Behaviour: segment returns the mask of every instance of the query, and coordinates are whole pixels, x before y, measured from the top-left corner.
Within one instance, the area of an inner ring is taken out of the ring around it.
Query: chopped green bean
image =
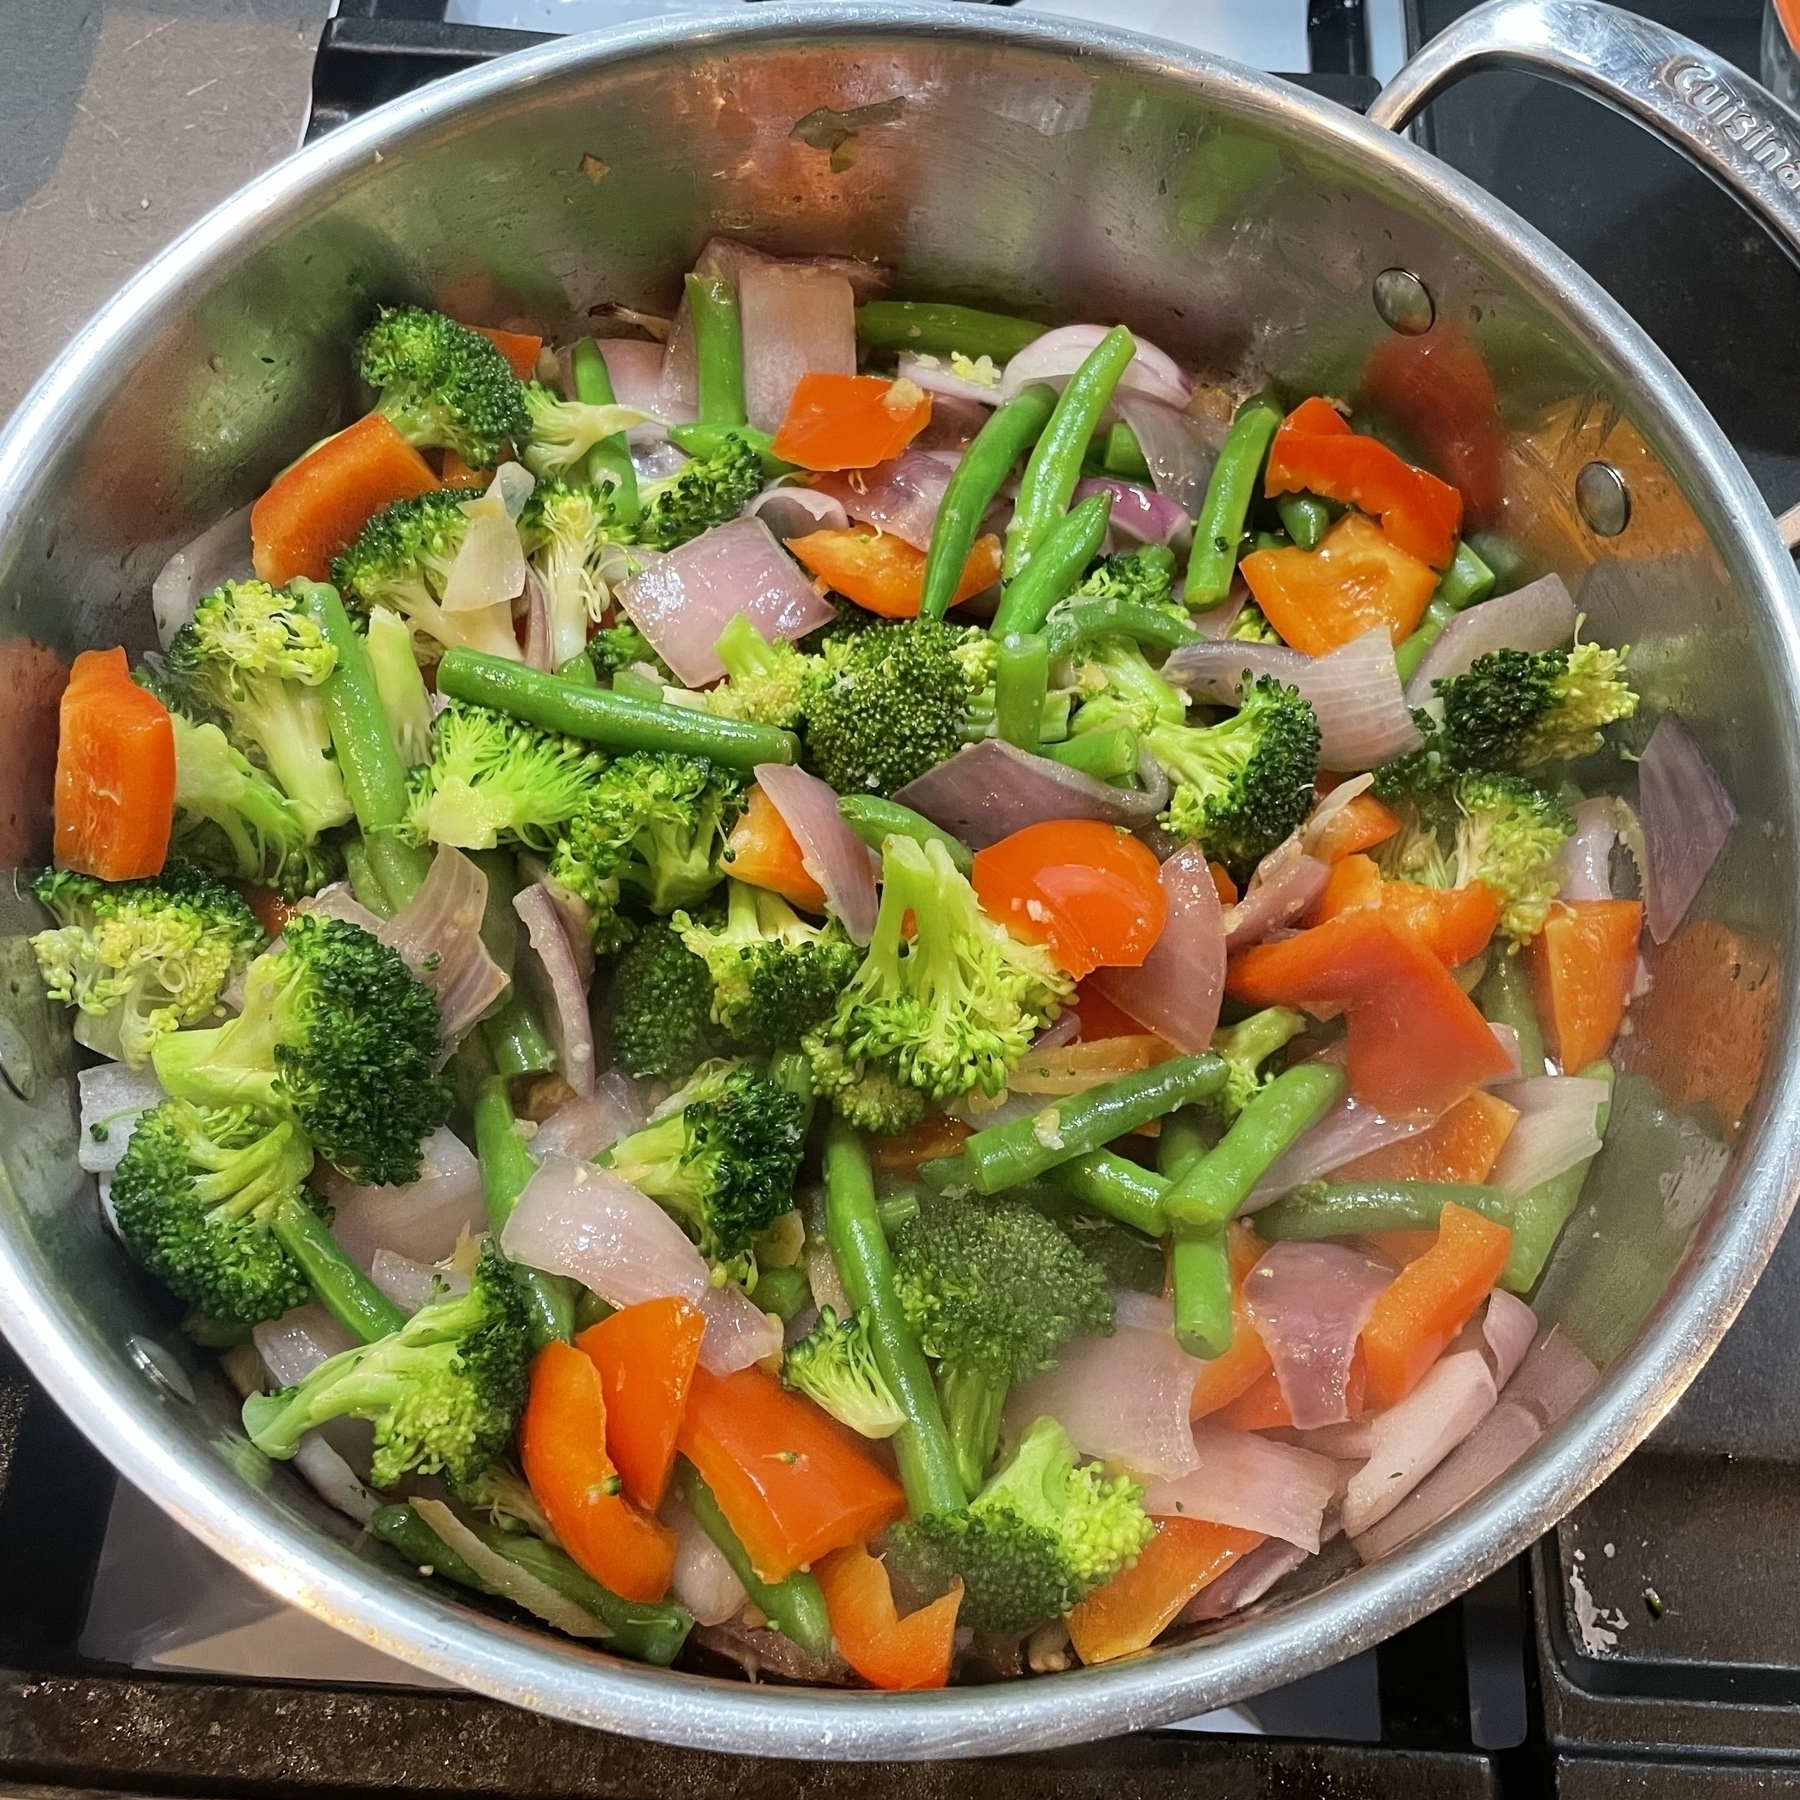
[[[375,874],[364,843],[359,835],[345,841],[343,848],[346,871],[354,895],[358,902],[381,918],[392,918],[395,909]]]
[[[1579,1200],[1594,1159],[1590,1157],[1535,1187],[1517,1200],[1512,1223],[1514,1243],[1499,1284],[1514,1293],[1527,1293],[1537,1284],[1544,1268]],[[1603,1139],[1610,1117],[1614,1071],[1610,1062],[1600,1060],[1580,1070],[1581,1078],[1605,1081],[1608,1094],[1596,1117],[1596,1131]]]
[[[933,842],[941,844],[959,871],[967,876],[973,869],[973,853],[958,840],[916,812],[897,802],[877,796],[860,794],[839,797],[838,810],[854,833],[864,842],[878,851],[888,836],[903,836],[922,845]]]
[[[1065,515],[1052,522],[1040,538],[1031,559],[1006,584],[989,632],[998,640],[1012,633],[1038,632],[1044,624],[1052,607],[1072,591],[1103,541],[1110,520],[1112,493],[1102,492],[1090,496]]]
[[[269,1224],[273,1234],[311,1283],[315,1298],[336,1321],[364,1343],[371,1343],[400,1329],[407,1317],[349,1258],[318,1214],[305,1202],[290,1194],[276,1205]]]
[[[1185,1106],[1164,1119],[1157,1143],[1158,1172],[1171,1181],[1180,1177],[1211,1148],[1211,1140],[1204,1127],[1201,1113],[1196,1107]]]
[[[1190,1356],[1210,1360],[1229,1351],[1234,1337],[1233,1294],[1225,1225],[1197,1226],[1178,1222],[1173,1225],[1170,1270],[1173,1299],[1173,1330],[1179,1344]]]
[[[1466,542],[1459,541],[1453,558],[1416,629],[1396,648],[1396,660],[1402,681],[1409,681],[1455,614],[1487,598],[1496,583],[1497,576]]]
[[[474,1107],[475,1138],[487,1218],[496,1243],[537,1165],[517,1130],[507,1078],[494,1074],[481,1081]],[[572,1283],[566,1278],[514,1265],[514,1272],[527,1305],[535,1345],[568,1340],[573,1336],[575,1300]]]
[[[974,359],[986,356],[1001,365],[1049,329],[1040,323],[950,303],[905,301],[873,301],[856,308],[856,336],[871,348],[945,356],[955,353]]]
[[[585,458],[585,474],[589,485],[611,487],[613,513],[625,523],[635,522],[639,516],[636,476],[625,437],[621,432],[598,442]],[[586,405],[615,405],[616,397],[602,350],[592,338],[585,337],[577,341],[571,351],[571,374],[576,399]]]
[[[583,651],[559,665],[554,672],[558,678],[583,686],[594,687],[600,685],[590,657]]]
[[[1043,708],[1049,685],[1049,654],[1047,642],[1040,632],[1009,633],[999,640],[996,662],[996,734],[1004,741],[1034,755],[1040,749]]]
[[[1277,512],[1289,537],[1297,547],[1309,551],[1315,549],[1325,535],[1331,521],[1329,509],[1323,501],[1309,494],[1294,493],[1281,495],[1276,502]]]
[[[742,325],[737,293],[731,283],[718,278],[689,273],[685,279],[685,291],[695,343],[699,425],[738,428],[747,424]]]
[[[1107,637],[1127,636],[1148,651],[1164,653],[1199,639],[1199,633],[1169,613],[1140,603],[1109,599],[1071,597],[1054,605],[1044,624],[1053,662],[1071,654],[1080,644]]]
[[[1543,1076],[1546,1066],[1541,1028],[1526,972],[1520,956],[1495,955],[1474,996],[1489,1024],[1509,1026],[1517,1035],[1522,1077]]]
[[[713,1493],[693,1465],[684,1458],[677,1463],[677,1478],[682,1494],[704,1531],[725,1557],[752,1602],[767,1618],[772,1628],[817,1656],[826,1656],[831,1648],[831,1629],[822,1591],[813,1575],[800,1569],[777,1583],[765,1582],[757,1575],[745,1547],[728,1522]]]
[[[1495,1222],[1511,1226],[1516,1210],[1514,1200],[1497,1187],[1437,1182],[1363,1180],[1334,1183],[1309,1182],[1254,1214],[1255,1230],[1267,1241],[1340,1237],[1398,1230],[1426,1230],[1436,1228],[1443,1204],[1455,1202]]]
[[[1249,398],[1240,406],[1212,472],[1195,526],[1194,541],[1186,578],[1185,597],[1190,608],[1203,611],[1223,602],[1228,595],[1248,512],[1273,437],[1284,411],[1273,395],[1266,393]]]
[[[1066,1162],[1049,1172],[1050,1182],[1091,1209],[1158,1239],[1168,1234],[1168,1224],[1161,1202],[1170,1184],[1166,1178],[1145,1169],[1113,1151],[1103,1148]]]
[[[811,1302],[812,1295],[805,1273],[799,1267],[781,1267],[761,1270],[754,1288],[754,1303],[764,1311],[772,1312],[787,1325]]]
[[[1124,420],[1113,422],[1108,430],[1101,459],[1102,466],[1107,473],[1118,478],[1144,482],[1152,481],[1152,470],[1132,427]]]

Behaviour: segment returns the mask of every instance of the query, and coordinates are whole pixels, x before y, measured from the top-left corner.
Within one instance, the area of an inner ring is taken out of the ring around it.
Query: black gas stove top
[[[1791,1232],[1742,1318],[1691,1392],[1652,1441],[1531,1555],[1347,1669],[1252,1702],[1234,1718],[1052,1754],[976,1763],[838,1769],[675,1752],[530,1716],[473,1696],[439,1689],[180,1674],[94,1659],[96,1582],[117,1516],[112,1474],[0,1346],[0,1782],[11,1788],[306,1797],[369,1788],[432,1796],[742,1797],[844,1792],[884,1800],[1079,1800],[1136,1796],[1543,1796],[1701,1800],[1800,1790],[1800,1233]],[[1800,370],[1785,352],[1800,314],[1800,275],[1730,200],[1632,127],[1578,96],[1512,76],[1482,75],[1437,104],[1423,127],[1428,145],[1487,186],[1574,255],[1653,333],[1718,417],[1777,508],[1800,498]],[[443,24],[444,0],[343,0],[315,62],[312,136],[425,81],[537,40],[524,33]],[[1311,87],[1347,105],[1373,97],[1361,0],[1310,0]],[[1654,0],[1643,9],[1754,71],[1761,0]],[[1461,0],[1404,0],[1413,46],[1465,10]]]

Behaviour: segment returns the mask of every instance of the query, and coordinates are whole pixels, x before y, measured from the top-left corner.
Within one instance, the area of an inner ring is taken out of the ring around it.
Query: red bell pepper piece
[[[942,1687],[947,1683],[954,1644],[955,1624],[963,1592],[960,1581],[933,1603],[899,1619],[886,1567],[859,1543],[832,1552],[814,1571],[825,1600],[833,1636],[846,1661],[863,1678],[882,1690],[916,1690]]]
[[[1293,547],[1258,551],[1241,559],[1240,570],[1268,621],[1288,644],[1313,656],[1324,655],[1376,627],[1385,627],[1397,644],[1415,629],[1439,581],[1432,567],[1397,544],[1370,519],[1349,512],[1333,526],[1316,550],[1309,552]]]
[[[1619,1029],[1635,983],[1643,905],[1634,901],[1560,902],[1526,951],[1527,967],[1537,1011],[1547,1044],[1565,1073],[1577,1073],[1603,1054]]]
[[[54,854],[56,865],[112,882],[155,875],[163,869],[171,833],[176,780],[173,728],[168,712],[155,696],[132,681],[124,649],[80,652],[60,701],[54,792]]]
[[[675,1454],[676,1441],[705,1327],[704,1315],[684,1300],[668,1296],[625,1307],[581,1334],[575,1344],[599,1369],[606,1406],[606,1449],[621,1475],[626,1497],[649,1513],[660,1507]]]
[[[1156,1535],[1131,1565],[1082,1599],[1067,1621],[1072,1644],[1083,1662],[1091,1666],[1145,1649],[1168,1626],[1196,1594],[1264,1540],[1260,1534],[1187,1517],[1168,1516],[1155,1518]]]
[[[866,468],[897,457],[931,419],[931,397],[911,381],[813,371],[802,376],[771,446],[774,457],[817,472]]]

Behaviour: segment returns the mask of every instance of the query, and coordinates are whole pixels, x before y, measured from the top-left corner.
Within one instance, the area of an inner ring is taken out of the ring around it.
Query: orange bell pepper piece
[[[971,1125],[943,1113],[933,1113],[900,1135],[873,1139],[869,1146],[875,1166],[886,1173],[913,1175],[924,1162],[955,1155],[972,1132]]]
[[[665,1297],[625,1307],[580,1334],[574,1342],[600,1372],[606,1408],[606,1448],[621,1477],[626,1497],[649,1513],[661,1505],[675,1454],[676,1441],[705,1327],[704,1314],[679,1297]]]
[[[1411,882],[1385,880],[1372,859],[1360,853],[1340,859],[1310,916],[1310,923],[1321,924],[1348,911],[1376,909],[1398,929],[1410,932],[1450,969],[1470,960],[1484,950],[1498,924],[1498,907],[1491,890],[1480,882],[1445,890]]]
[[[492,480],[492,471],[475,469],[467,463],[453,450],[447,449],[442,453],[441,466],[441,486],[485,490]]]
[[[164,867],[172,826],[176,773],[173,727],[167,710],[155,696],[131,680],[125,650],[116,647],[105,651],[84,651],[77,656],[61,698],[54,784],[54,857],[57,866],[113,881],[156,875]]]
[[[1379,1298],[1359,1340],[1368,1368],[1368,1399],[1379,1411],[1392,1407],[1412,1391],[1496,1284],[1511,1251],[1511,1229],[1451,1202],[1441,1210],[1435,1247],[1407,1265]]]
[[[516,378],[522,381],[531,381],[535,376],[539,355],[544,341],[542,337],[479,326],[470,327],[494,344],[508,364]]]
[[[1312,853],[1321,860],[1334,864],[1351,855],[1368,850],[1396,835],[1400,828],[1400,818],[1371,794],[1364,791],[1335,812],[1319,831]]]
[[[1433,566],[1400,547],[1369,518],[1346,512],[1313,552],[1291,547],[1257,551],[1243,558],[1239,566],[1252,595],[1284,642],[1313,656],[1322,656],[1378,626],[1387,627],[1396,645],[1415,629],[1439,581]]]
[[[677,1445],[709,1486],[761,1579],[774,1583],[836,1549],[865,1542],[902,1516],[907,1506],[900,1486],[824,1413],[754,1367],[719,1378],[701,1366],[695,1372]]]
[[[921,604],[926,554],[895,536],[860,526],[844,530],[825,530],[790,539],[786,547],[833,590],[868,611],[893,619],[916,618]],[[968,556],[951,604],[962,604],[1000,579],[1002,552],[999,537],[987,533],[976,540]]]
[[[911,381],[870,376],[854,376],[814,371],[801,376],[771,447],[774,457],[817,472],[869,467],[898,456],[931,419],[931,397]]]
[[[372,516],[394,502],[435,490],[440,484],[421,454],[379,413],[370,413],[310,452],[280,476],[253,506],[251,516],[253,563],[258,577],[278,586],[300,575],[320,582],[328,580],[331,560],[347,548]]]
[[[805,868],[800,844],[775,806],[759,786],[753,785],[748,792],[746,808],[730,835],[720,862],[726,872],[740,881],[775,892],[802,911],[823,915],[826,909],[824,890]]]
[[[1427,1131],[1384,1147],[1343,1165],[1338,1178],[1353,1179],[1425,1181],[1475,1185],[1485,1182],[1517,1120],[1519,1111],[1493,1094],[1477,1091],[1450,1109]]]
[[[859,1543],[832,1552],[813,1571],[823,1593],[834,1639],[844,1658],[856,1672],[878,1689],[907,1691],[942,1687],[947,1683],[954,1644],[955,1624],[963,1592],[960,1581],[934,1602],[899,1619],[886,1567]]]
[[[1617,1033],[1635,984],[1643,909],[1639,901],[1578,901],[1558,903],[1541,932],[1526,948],[1526,965],[1536,1009],[1547,1045],[1565,1073],[1576,1073],[1603,1054]]]
[[[571,1345],[553,1342],[544,1347],[533,1361],[529,1396],[519,1437],[522,1466],[530,1486],[567,1553],[590,1575],[624,1599],[645,1602],[660,1600],[668,1589],[676,1551],[676,1536],[630,1503],[623,1495],[621,1478],[606,1449],[607,1411],[600,1372],[588,1355]]]
[[[1190,1398],[1190,1419],[1197,1419],[1227,1408],[1272,1373],[1271,1359],[1249,1314],[1243,1295],[1244,1277],[1260,1258],[1264,1247],[1250,1226],[1234,1221],[1227,1226],[1227,1253],[1233,1287],[1233,1331],[1230,1346],[1219,1356],[1202,1364]]]
[[[1376,438],[1355,433],[1327,401],[1313,397],[1290,413],[1276,432],[1266,466],[1265,491],[1269,497],[1302,490],[1355,507],[1380,520],[1383,531],[1396,546],[1439,570],[1452,561],[1462,521],[1462,497],[1455,487],[1408,463]]]
[[[1264,1542],[1260,1534],[1183,1516],[1156,1517],[1156,1534],[1131,1565],[1085,1597],[1070,1614],[1067,1622],[1072,1644],[1083,1662],[1091,1666],[1146,1649],[1202,1589],[1225,1572],[1235,1561]]]
[[[1384,1113],[1443,1112],[1484,1083],[1508,1072],[1509,1060],[1478,1010],[1435,956],[1407,932],[1397,931],[1382,912],[1359,908],[1282,941],[1257,945],[1230,961],[1227,976],[1227,993],[1253,1007],[1287,1004],[1321,1015],[1348,1014],[1347,1063],[1352,1094]]]

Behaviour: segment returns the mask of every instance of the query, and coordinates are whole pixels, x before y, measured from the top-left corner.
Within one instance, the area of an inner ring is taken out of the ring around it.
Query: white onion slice
[[[1637,865],[1641,887],[1648,887],[1643,875],[1648,863],[1644,835],[1636,814],[1622,796],[1608,795],[1580,801],[1571,810],[1576,829],[1564,842],[1557,858],[1562,877],[1558,897],[1569,902],[1612,899],[1611,858],[1614,845],[1623,842]]]
[[[1184,544],[1192,538],[1193,521],[1187,512],[1173,500],[1140,484],[1109,477],[1083,479],[1076,487],[1072,503],[1078,503],[1096,493],[1108,493],[1113,501],[1109,522],[1114,534],[1135,544]]]
[[[1142,1477],[1178,1478],[1199,1466],[1187,1412],[1194,1384],[1203,1365],[1185,1354],[1170,1334],[1125,1328],[1108,1337],[1084,1337],[1069,1344],[1055,1368],[1014,1389],[1005,1408],[1009,1431],[1015,1437],[1034,1420],[1047,1414],[1061,1423],[1080,1453],[1118,1462]]]
[[[1610,1096],[1607,1082],[1573,1076],[1542,1076],[1498,1086],[1493,1091],[1521,1113],[1506,1139],[1488,1180],[1516,1197],[1598,1153],[1602,1142],[1597,1126],[1599,1108]]]
[[[865,947],[872,937],[878,906],[875,879],[879,863],[873,852],[851,831],[838,808],[838,795],[822,780],[792,765],[762,764],[754,768],[755,779],[800,846],[803,867],[824,892],[828,910],[837,917],[854,943]]]
[[[1239,951],[1263,940],[1270,933],[1304,914],[1315,903],[1330,878],[1330,865],[1304,851],[1301,834],[1296,832],[1259,861],[1239,903],[1224,910],[1223,923],[1228,947]]]
[[[693,1615],[697,1624],[703,1627],[721,1624],[737,1615],[747,1599],[746,1590],[721,1551],[680,1496],[672,1492],[666,1497],[660,1511],[661,1522],[675,1533],[677,1544],[670,1591],[673,1598]]]
[[[984,373],[992,369],[993,379],[989,381],[957,374],[947,358],[907,351],[897,357],[898,378],[910,380],[922,390],[931,394],[969,401],[991,408],[1000,403],[1000,372],[989,359],[982,359],[970,365]]]
[[[1027,385],[1042,383],[1060,386],[1073,376],[1087,356],[1113,328],[1096,324],[1076,324],[1047,331],[1009,359],[1001,379],[999,399],[1008,401]],[[1162,349],[1137,336],[1135,354],[1118,382],[1119,390],[1143,394],[1177,408],[1185,407],[1192,394],[1192,381]]]
[[[441,1501],[416,1495],[410,1502],[429,1528],[476,1573],[486,1590],[509,1600],[567,1634],[582,1639],[601,1640],[613,1634],[599,1619],[522,1567],[490,1548]]]
[[[849,280],[834,269],[761,260],[745,265],[737,285],[743,337],[745,405],[751,426],[774,434],[780,428],[802,375],[813,372],[856,374],[855,301]]]
[[[460,1271],[440,1269],[431,1264],[414,1260],[383,1248],[374,1255],[369,1271],[371,1281],[409,1317],[437,1299],[470,1291],[470,1276]]]
[[[1123,391],[1115,395],[1115,408],[1130,426],[1149,465],[1156,490],[1193,517],[1198,514],[1224,433],[1184,410],[1142,393]]]
[[[1217,1023],[1224,988],[1226,951],[1223,910],[1202,848],[1192,845],[1179,849],[1161,865],[1160,879],[1169,906],[1164,930],[1138,968],[1100,968],[1091,979],[1101,992],[1134,1020],[1190,1055],[1206,1051]]]
[[[315,1301],[253,1327],[252,1339],[270,1380],[281,1388],[296,1386],[330,1358],[356,1347],[358,1341]]]
[[[524,481],[524,498],[529,496],[534,479],[516,464],[503,465],[484,494],[460,504],[469,521],[440,600],[445,614],[457,614],[510,603],[525,590],[529,566],[517,531],[517,514],[511,503],[520,484],[508,474],[515,469]]]
[[[1505,648],[1541,653],[1570,642],[1577,624],[1576,608],[1561,577],[1551,573],[1507,595],[1479,603],[1454,616],[1425,656],[1406,688],[1407,705],[1418,708],[1433,696],[1435,682],[1465,673],[1480,656]]]
[[[160,646],[166,652],[176,632],[192,618],[199,599],[229,580],[247,580],[254,574],[250,530],[251,507],[246,505],[219,521],[170,557],[152,583],[152,608]]]
[[[136,1070],[111,1062],[78,1071],[79,1118],[78,1166],[91,1173],[111,1173],[116,1168],[143,1113],[168,1097],[151,1068]]]
[[[747,516],[760,517],[780,541],[822,530],[843,530],[849,527],[849,515],[835,495],[814,488],[779,484],[766,487],[746,507]]]
[[[1348,1418],[1347,1387],[1356,1340],[1395,1271],[1387,1264],[1338,1244],[1323,1242],[1286,1242],[1274,1244],[1246,1276],[1243,1291],[1246,1308],[1272,1360],[1277,1381],[1297,1430],[1339,1423]]]
[[[665,411],[666,396],[662,386],[664,347],[660,342],[632,339],[596,339],[618,404],[659,416],[656,421],[633,426],[626,434],[628,444],[649,443],[665,436],[666,424],[691,423],[695,414],[691,408]]]
[[[1537,1329],[1536,1315],[1527,1303],[1504,1289],[1496,1288],[1490,1296],[1482,1320],[1482,1338],[1497,1387],[1503,1389],[1520,1366],[1535,1340]]]
[[[1676,719],[1666,714],[1654,730],[1639,764],[1639,797],[1647,859],[1647,920],[1652,938],[1658,945],[1667,942],[1681,924],[1737,821],[1735,806],[1696,741]]]
[[[1143,1506],[1151,1516],[1183,1516],[1281,1538],[1312,1553],[1318,1551],[1322,1518],[1337,1489],[1337,1466],[1330,1458],[1299,1448],[1201,1420],[1191,1428],[1199,1467],[1176,1481],[1157,1481],[1146,1490]]]
[[[452,1254],[460,1236],[487,1228],[478,1159],[447,1126],[440,1126],[422,1143],[420,1177],[406,1185],[358,1185],[325,1165],[320,1183],[334,1208],[333,1233],[347,1254],[366,1272],[380,1249],[387,1249],[422,1263],[438,1263]]]
[[[446,1051],[451,1050],[504,992],[508,977],[488,952],[480,936],[488,888],[485,872],[461,851],[446,845],[438,847],[431,867],[419,889],[391,920],[378,922],[374,934],[396,951],[437,999]]]
[[[1352,1477],[1342,1505],[1343,1528],[1353,1539],[1389,1514],[1463,1440],[1496,1404],[1496,1387],[1483,1356],[1473,1351],[1443,1356],[1404,1400],[1374,1419],[1374,1449],[1368,1462]]]
[[[620,1069],[611,1069],[598,1076],[591,1095],[567,1101],[542,1123],[530,1141],[533,1155],[541,1159],[553,1154],[587,1162],[646,1122],[647,1109],[637,1083]]]
[[[595,1077],[595,1042],[588,1008],[586,987],[556,903],[541,884],[527,885],[514,896],[513,910],[525,927],[531,956],[521,973],[549,1002],[544,1015],[558,1058],[558,1073],[579,1098],[592,1095]]]
[[[367,1525],[384,1501],[365,1486],[351,1466],[327,1440],[321,1432],[315,1430],[304,1435],[292,1459],[292,1465],[327,1504],[361,1524]]]
[[[1532,1411],[1547,1429],[1561,1422],[1596,1385],[1600,1376],[1597,1367],[1559,1328],[1553,1327],[1533,1345],[1506,1387],[1505,1399]]]

